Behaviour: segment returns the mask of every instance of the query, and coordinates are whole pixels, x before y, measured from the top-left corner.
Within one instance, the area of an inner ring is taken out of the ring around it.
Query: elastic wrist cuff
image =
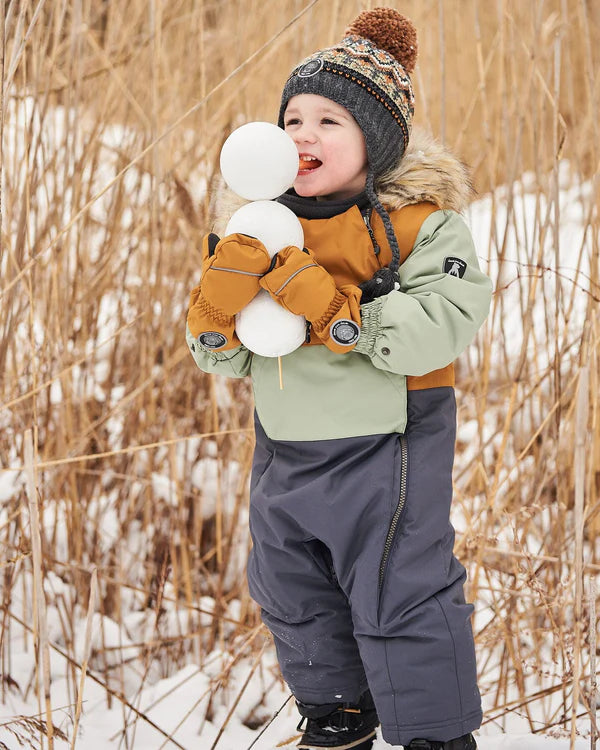
[[[229,315],[220,309],[212,306],[204,296],[200,295],[197,300],[195,306],[199,313],[204,316],[209,317],[221,326],[229,326],[233,324],[234,316]]]
[[[361,330],[359,339],[353,350],[371,357],[374,353],[375,343],[380,332],[383,303],[383,298],[378,298],[367,304],[361,306]]]
[[[233,349],[241,344],[235,333],[235,318],[212,306],[202,296],[198,296],[188,311],[187,318],[187,324],[196,346],[203,351],[209,352]]]
[[[328,325],[331,320],[340,310],[347,301],[347,297],[337,290],[336,290],[335,295],[324,314],[319,318],[312,322],[312,327],[319,336]]]

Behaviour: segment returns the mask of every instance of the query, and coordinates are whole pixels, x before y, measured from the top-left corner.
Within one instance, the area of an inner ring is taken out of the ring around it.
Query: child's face
[[[316,94],[301,94],[290,98],[284,116],[285,129],[295,142],[300,156],[300,168],[293,187],[299,195],[305,197],[321,197],[329,199],[342,199],[354,196],[364,190],[367,173],[367,151],[362,131],[348,110],[331,100]]]

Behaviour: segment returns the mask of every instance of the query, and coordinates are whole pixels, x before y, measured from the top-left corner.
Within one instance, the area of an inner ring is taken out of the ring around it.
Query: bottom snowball
[[[288,354],[296,349],[304,342],[306,333],[306,322],[304,317],[296,315],[288,311],[271,298],[268,292],[261,289],[256,296],[241,312],[236,315],[236,331],[240,340],[250,351],[261,356],[270,357],[276,357]]]

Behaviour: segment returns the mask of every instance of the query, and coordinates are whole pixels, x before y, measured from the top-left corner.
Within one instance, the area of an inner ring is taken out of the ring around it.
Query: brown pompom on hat
[[[408,73],[413,73],[417,56],[417,39],[416,30],[411,21],[392,8],[377,8],[371,11],[363,11],[346,30],[345,36],[357,36],[371,39],[379,47],[385,50],[401,64]]]
[[[409,74],[414,70],[418,50],[416,29],[410,20],[393,8],[379,7],[361,12],[347,29],[344,37],[338,44],[315,53],[304,60],[293,70],[283,89],[278,121],[279,127],[284,128],[284,115],[289,99],[300,94],[317,94],[332,100],[346,108],[352,115],[364,134],[369,168],[365,189],[371,204],[383,220],[393,259],[389,267],[380,269],[371,280],[363,285],[363,302],[395,289],[400,258],[399,249],[390,218],[377,197],[374,184],[375,179],[395,166],[401,158],[409,141],[414,110],[414,94]]]
[[[289,99],[298,94],[309,93],[325,96],[348,109],[365,134],[369,163],[374,175],[378,176],[395,165],[403,154],[409,139],[414,108],[414,94],[409,74],[414,70],[417,54],[417,37],[415,28],[410,20],[394,9],[380,7],[360,13],[347,29],[340,43],[312,54],[293,70],[284,87],[279,114],[279,126],[284,127],[283,117]]]

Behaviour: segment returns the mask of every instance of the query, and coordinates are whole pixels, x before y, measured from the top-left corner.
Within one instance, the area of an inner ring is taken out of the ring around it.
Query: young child
[[[248,565],[249,589],[274,637],[281,671],[297,701],[303,732],[298,748],[371,748],[380,721],[385,741],[415,750],[473,750],[481,716],[470,615],[463,593],[465,570],[453,555],[454,530],[449,522],[455,433],[454,359],[468,346],[488,313],[492,284],[479,268],[470,232],[459,214],[470,198],[470,183],[462,165],[433,140],[415,134],[409,146],[414,97],[410,77],[416,58],[416,33],[410,21],[391,8],[361,12],[339,44],[315,53],[294,70],[284,85],[279,121],[298,146],[300,168],[293,189],[278,199],[301,219],[307,249],[287,247],[271,262],[260,241],[241,235],[205,238],[201,282],[191,293],[186,340],[201,370],[238,377],[252,375],[256,410],[256,445],[251,483],[250,518],[253,547]],[[234,317],[262,287],[278,302],[310,323],[306,344],[284,358],[285,389],[278,388],[277,360],[253,355],[235,337]]]

